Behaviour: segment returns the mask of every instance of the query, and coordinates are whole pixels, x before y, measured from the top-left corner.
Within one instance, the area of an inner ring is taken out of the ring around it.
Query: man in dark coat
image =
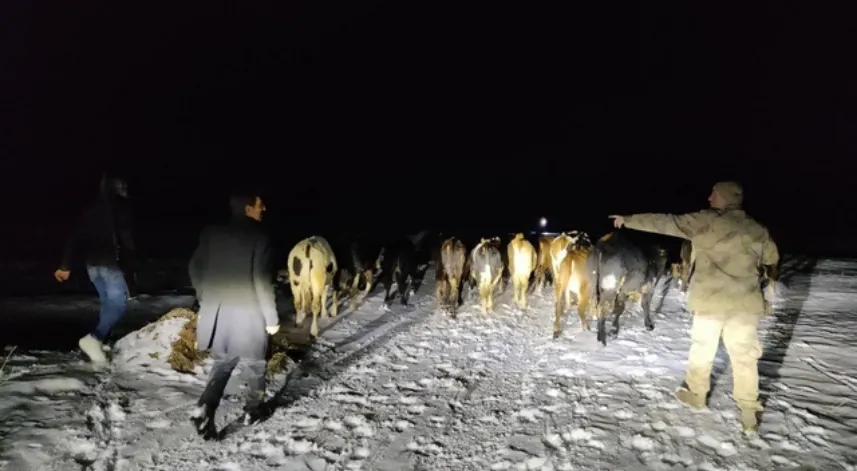
[[[276,333],[279,328],[279,318],[276,310],[270,242],[260,223],[265,208],[260,196],[239,196],[231,197],[233,218],[228,224],[206,228],[201,234],[199,245],[189,262],[189,274],[200,304],[197,337],[199,351],[209,351],[215,361],[205,390],[199,400],[192,419],[199,433],[207,439],[216,437],[214,416],[232,372],[240,360],[244,359],[252,376],[248,385],[248,395],[245,407],[245,424],[259,421],[265,390],[267,335]]]
[[[133,277],[135,261],[131,214],[128,203],[127,186],[123,180],[106,176],[102,179],[101,196],[87,207],[67,241],[61,264],[54,274],[58,282],[69,280],[73,260],[83,254],[89,277],[99,294],[100,308],[98,324],[92,332],[79,340],[80,349],[96,364],[103,365],[108,362],[103,350],[103,344],[113,327],[119,322],[126,312],[126,302],[129,296],[129,285],[133,286]],[[126,270],[129,276],[126,280]]]

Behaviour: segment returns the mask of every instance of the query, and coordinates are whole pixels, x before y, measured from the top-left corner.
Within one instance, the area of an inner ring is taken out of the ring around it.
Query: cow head
[[[571,238],[571,246],[575,249],[583,249],[591,247],[592,243],[590,238],[588,234],[582,231],[575,230],[568,232],[567,236]]]
[[[550,246],[550,252],[553,265],[556,267],[563,261],[568,253],[573,247],[573,239],[567,234],[563,232],[551,241]]]

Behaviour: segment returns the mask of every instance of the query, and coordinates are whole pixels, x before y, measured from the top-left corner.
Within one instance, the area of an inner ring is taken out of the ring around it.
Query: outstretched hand
[[[624,216],[618,215],[610,215],[608,218],[613,219],[613,223],[615,228],[621,228],[625,225],[625,221]]]

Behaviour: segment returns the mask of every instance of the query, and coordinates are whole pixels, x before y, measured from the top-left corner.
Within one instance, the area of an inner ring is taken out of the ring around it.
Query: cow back
[[[536,253],[533,245],[519,233],[509,244],[507,250],[510,269],[510,274],[515,275],[529,275],[535,267],[536,261]],[[513,269],[515,273],[512,273]]]
[[[441,269],[437,271],[443,271],[449,277],[458,279],[462,279],[464,269],[466,254],[466,248],[462,242],[454,238],[451,238],[444,241],[441,251]]]
[[[312,271],[323,270],[331,277],[338,272],[338,266],[336,257],[331,246],[326,239],[320,236],[313,236],[307,239],[307,245],[304,254],[311,262],[310,267]]]
[[[620,233],[615,232],[602,237],[595,245],[595,249],[591,252],[589,265],[598,273],[598,281],[599,285],[606,277],[611,276],[618,280],[624,280],[623,291],[627,292],[639,290],[650,278],[651,266],[643,248]]]
[[[499,239],[483,239],[473,250],[471,256],[471,270],[477,277],[484,273],[490,273],[493,278],[503,270],[503,264],[501,252],[499,249]]]

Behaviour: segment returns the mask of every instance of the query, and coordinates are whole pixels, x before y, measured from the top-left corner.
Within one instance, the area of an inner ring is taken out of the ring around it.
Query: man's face
[[[725,202],[722,196],[717,192],[716,188],[712,188],[712,192],[709,197],[708,201],[712,209],[723,209],[725,206]]]
[[[245,206],[245,212],[246,216],[257,221],[261,222],[263,213],[266,209],[262,200],[257,197],[253,206],[249,205]]]

